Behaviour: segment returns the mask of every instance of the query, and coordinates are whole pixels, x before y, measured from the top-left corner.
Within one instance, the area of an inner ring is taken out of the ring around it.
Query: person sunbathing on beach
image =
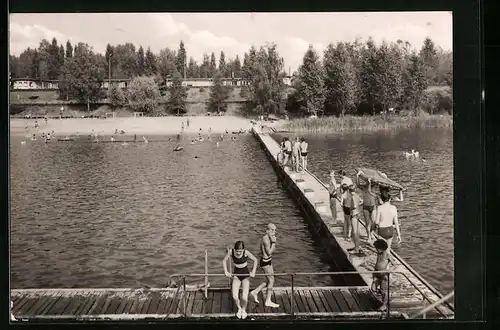
[[[374,293],[378,293],[382,295],[382,306],[378,309],[381,311],[387,310],[388,301],[389,297],[388,293],[389,277],[389,273],[384,272],[382,273],[373,273],[373,279],[371,289]],[[376,271],[389,271],[389,261],[388,246],[386,241],[382,239],[379,239],[374,242],[374,246],[376,250],[377,254],[377,258],[374,269]]]
[[[266,233],[263,237],[260,244],[260,250],[261,254],[260,258],[259,265],[263,270],[266,275],[266,282],[261,284],[250,293],[254,300],[257,304],[259,303],[258,296],[259,292],[266,288],[267,288],[267,294],[265,302],[265,306],[278,309],[279,305],[271,301],[272,294],[272,290],[274,283],[274,278],[273,274],[274,272],[272,262],[272,255],[275,250],[276,244],[276,226],[270,222],[267,227]]]
[[[226,277],[233,278],[232,283],[232,296],[235,303],[238,308],[236,315],[238,318],[245,319],[247,316],[246,308],[248,303],[248,298],[250,283],[250,277],[255,277],[257,266],[257,258],[246,249],[243,241],[237,241],[235,244],[233,249],[229,249],[223,260],[224,274],[225,272]],[[228,271],[227,262],[231,258],[234,265],[233,275]],[[248,268],[248,259],[251,259],[254,264],[251,273]],[[240,285],[242,290],[241,304],[239,297]]]

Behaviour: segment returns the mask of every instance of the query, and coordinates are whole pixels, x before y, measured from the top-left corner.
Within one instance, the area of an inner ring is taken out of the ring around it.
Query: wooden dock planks
[[[143,317],[164,319],[184,316],[188,318],[211,317],[235,317],[236,308],[229,288],[225,289],[209,289],[206,300],[202,291],[183,291],[175,289],[127,290],[59,289],[13,290],[12,295],[18,303],[13,309],[14,314],[18,319],[56,318],[74,319],[111,318],[119,319],[121,317],[137,315]],[[364,287],[350,289],[330,287],[326,288],[306,288],[302,287],[294,291],[294,306],[293,311],[295,315],[319,314],[333,317],[337,314],[357,312],[362,314],[376,311],[376,300],[371,292]],[[261,303],[257,304],[250,298],[247,310],[249,316],[282,315],[289,315],[292,311],[291,306],[292,300],[290,287],[279,287],[274,289],[272,299],[281,306],[277,308],[264,307],[264,295],[258,295]]]
[[[297,173],[292,171],[287,167],[284,171],[289,178],[294,182],[295,186],[299,188],[302,194],[301,198],[314,207],[315,210],[327,227],[341,249],[353,266],[359,273],[369,287],[372,281],[372,275],[367,272],[373,271],[376,260],[376,254],[373,246],[366,243],[366,240],[362,240],[363,248],[365,252],[365,256],[358,256],[351,254],[348,250],[355,246],[352,242],[344,239],[343,230],[343,226],[339,226],[339,223],[343,223],[343,212],[339,202],[336,203],[337,215],[337,219],[332,219],[330,208],[329,192],[322,183],[315,176],[308,172]],[[425,296],[426,303],[430,304],[440,299],[441,295],[428,283],[398,255],[392,249],[391,271],[400,272],[391,274],[390,282],[391,290],[391,300],[394,299],[401,303],[403,301],[397,295],[404,295],[409,305],[414,305]],[[276,158],[279,151],[279,145],[269,134],[260,134],[254,131],[254,135],[261,143],[271,157],[270,162],[277,162]],[[454,311],[451,305],[441,305],[434,310],[444,317],[454,316]],[[366,232],[363,224],[360,228],[361,239],[366,238]],[[408,297],[415,297],[409,300]]]

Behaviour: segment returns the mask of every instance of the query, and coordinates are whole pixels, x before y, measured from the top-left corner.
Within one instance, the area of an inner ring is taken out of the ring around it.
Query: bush
[[[428,88],[424,91],[421,105],[421,109],[430,114],[440,113],[445,112],[452,115],[453,102],[452,95],[452,89],[448,86],[436,86]]]

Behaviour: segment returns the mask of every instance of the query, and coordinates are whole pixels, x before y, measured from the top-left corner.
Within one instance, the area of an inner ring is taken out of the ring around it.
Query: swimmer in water
[[[33,134],[31,140],[34,141],[36,140],[36,136],[37,135]]]
[[[247,316],[246,308],[248,303],[248,298],[250,283],[250,277],[255,277],[257,266],[257,258],[246,249],[243,241],[237,241],[235,244],[233,249],[229,249],[223,260],[223,266],[226,277],[232,278],[232,296],[235,303],[238,308],[237,317],[245,320]],[[233,275],[228,271],[227,262],[231,258],[234,266]],[[253,266],[251,273],[248,268],[248,259],[252,260]],[[242,294],[241,301],[240,303],[239,295],[240,285],[242,289]]]
[[[267,227],[266,234],[262,238],[260,245],[260,258],[259,265],[262,269],[266,275],[266,282],[262,283],[255,289],[250,293],[252,297],[257,304],[259,303],[258,297],[258,293],[267,287],[267,295],[265,303],[265,306],[278,309],[279,305],[271,301],[272,294],[272,290],[274,283],[274,272],[272,262],[272,255],[275,250],[276,246],[276,226],[270,222]]]
[[[386,241],[388,246],[387,252],[390,257],[391,246],[394,234],[394,227],[395,227],[397,236],[398,244],[402,241],[397,209],[394,205],[391,204],[391,197],[388,191],[384,189],[381,193],[381,199],[383,204],[377,207],[377,210],[374,223],[378,230],[378,235],[382,237]]]
[[[383,271],[382,273],[374,273],[372,282],[371,289],[374,293],[380,293],[382,296],[382,306],[378,309],[381,311],[387,310],[388,301],[389,297],[388,292],[389,276],[389,272],[384,272],[389,270],[389,261],[388,246],[386,241],[382,239],[379,239],[374,242],[374,246],[376,250],[377,254],[377,258],[376,263],[374,269],[376,271]]]

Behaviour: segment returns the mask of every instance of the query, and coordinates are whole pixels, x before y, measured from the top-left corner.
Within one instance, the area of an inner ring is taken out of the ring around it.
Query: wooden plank
[[[213,306],[214,292],[209,290],[207,294],[207,298],[204,307],[204,314],[213,314],[212,307]]]
[[[372,290],[367,289],[365,290],[358,290],[359,294],[360,294],[365,297],[369,310],[377,310],[381,305],[381,304],[371,291]]]
[[[213,293],[215,294],[214,295],[212,305],[212,313],[215,314],[221,313],[221,292],[217,291]]]
[[[340,292],[345,299],[352,311],[357,312],[362,311],[360,307],[351,295],[352,294],[348,291],[350,290],[342,289],[341,288]]]
[[[349,289],[353,298],[356,300],[362,311],[370,311],[374,310],[371,306],[366,296],[364,296],[360,290],[354,289]]]
[[[294,310],[295,313],[302,312],[306,312],[306,308],[305,308],[301,298],[297,290],[295,290],[293,291],[294,303],[295,303]]]
[[[44,298],[44,299],[40,301],[43,301],[43,303],[32,310],[29,314],[29,316],[32,316],[37,315],[35,316],[41,315],[44,310],[49,306],[54,303],[57,298],[57,295],[58,294],[49,292]]]
[[[230,299],[232,300],[230,292],[227,290],[225,290],[221,292],[221,313],[225,313],[229,314],[232,313],[233,308],[233,302],[228,299]]]
[[[259,304],[257,306],[257,313],[265,313],[265,303],[267,294],[267,290],[266,292],[266,296],[261,290],[258,295]]]
[[[183,291],[179,291],[179,298],[177,308],[175,312],[175,314],[184,314],[186,305],[187,303],[187,297],[188,292]]]
[[[101,310],[104,305],[107,298],[110,294],[105,292],[104,294],[100,293],[99,292],[96,300],[90,309],[87,313],[87,315],[92,315],[99,314]]]
[[[36,315],[36,312],[44,306],[48,302],[50,297],[49,295],[44,295],[46,296],[40,296],[36,302],[36,303],[31,306],[31,308],[27,309],[25,313],[23,313],[23,316],[29,316]]]
[[[319,313],[320,312],[324,313],[328,312],[328,308],[324,306],[324,305],[321,299],[318,294],[317,290],[313,289],[309,290],[311,297],[316,305],[316,307]]]
[[[144,292],[140,297],[139,302],[136,313],[139,314],[143,314],[144,306],[148,304],[150,300],[150,293],[148,292]]]
[[[142,293],[139,293],[134,296],[132,304],[127,308],[129,309],[125,309],[124,313],[127,314],[137,314],[138,309],[139,307],[140,301],[142,297]]]
[[[26,304],[30,303],[34,297],[34,293],[27,293],[29,294],[25,294],[24,296],[21,300],[17,305],[14,305],[14,307],[12,311],[15,315],[20,314],[21,311],[24,311]]]
[[[186,314],[189,318],[191,316],[194,302],[194,299],[196,295],[196,292],[194,291],[190,291],[188,297],[186,300],[187,306],[186,310]]]
[[[119,294],[115,296],[114,296],[110,303],[108,308],[107,309],[104,313],[105,314],[115,314],[118,308],[123,301],[126,301],[126,295],[124,294]]]
[[[53,293],[52,294],[50,300],[43,308],[38,314],[43,316],[48,314],[48,313],[52,308],[62,297],[63,292],[55,292]]]
[[[203,310],[203,307],[205,303],[204,297],[204,293],[197,291],[194,298],[194,302],[192,312],[194,314],[202,314]]]
[[[273,299],[278,305],[279,303],[279,307],[277,308],[277,312],[280,313],[285,313],[284,306],[282,298],[282,291],[278,291],[274,290],[273,293]]]
[[[68,292],[64,292],[61,296],[61,299],[49,310],[47,314],[50,315],[62,315],[62,314],[67,306],[69,305],[71,301],[71,297],[70,297]]]
[[[297,297],[302,303],[303,310],[300,310],[300,312],[305,312],[310,313],[311,311],[310,307],[303,291],[304,290],[297,290]]]
[[[181,298],[181,294],[180,290],[178,290],[174,293],[172,301],[167,311],[167,314],[171,315],[172,314],[176,314],[177,312],[178,307],[179,303],[179,299]]]
[[[86,302],[86,297],[84,292],[82,291],[77,291],[75,295],[73,295],[72,300],[63,313],[65,315],[74,315],[76,311],[80,306]]]
[[[92,291],[88,293],[86,302],[76,310],[75,315],[86,315],[95,302],[97,300],[98,296],[94,291]]]
[[[343,312],[353,312],[353,311],[347,303],[344,297],[340,292],[339,290],[332,290],[328,292],[332,294],[332,295],[340,308],[340,311]]]
[[[325,295],[325,292],[329,292],[326,290],[318,290],[317,293],[318,297],[322,300],[324,306],[328,313],[329,312],[339,312],[340,310],[333,297],[332,295],[331,299],[332,301],[330,305],[330,303]]]
[[[283,305],[283,309],[285,313],[290,314],[291,312],[291,304],[289,292],[288,290],[284,290],[280,292],[281,300],[281,301]]]
[[[123,314],[128,305],[132,305],[133,301],[133,297],[135,296],[132,292],[131,294],[127,294],[123,296],[119,306],[117,308],[115,313],[118,314]]]
[[[111,302],[115,297],[115,293],[111,293],[106,299],[101,309],[96,311],[98,315],[99,314],[105,314],[106,311],[109,307],[111,303]]]
[[[162,292],[161,295],[160,301],[156,313],[160,315],[166,314],[166,311],[168,307],[167,304],[169,301],[170,292],[166,291],[164,292]]]
[[[151,297],[151,301],[145,313],[146,314],[157,314],[157,312],[159,305],[161,297],[161,292],[157,291],[158,292],[153,292]]]
[[[304,295],[303,297],[306,299],[308,306],[311,312],[316,313],[318,312],[318,309],[311,295],[310,290],[301,290],[301,294],[302,292]]]

